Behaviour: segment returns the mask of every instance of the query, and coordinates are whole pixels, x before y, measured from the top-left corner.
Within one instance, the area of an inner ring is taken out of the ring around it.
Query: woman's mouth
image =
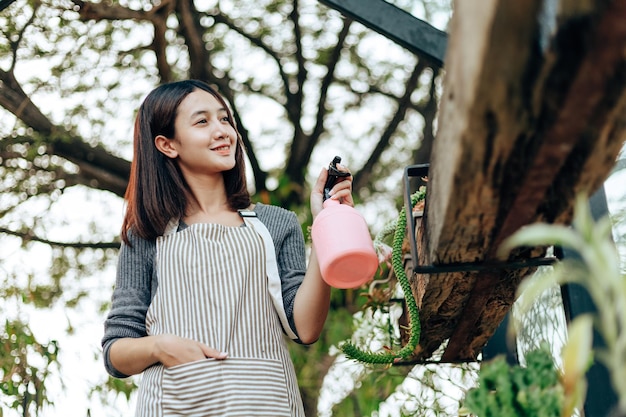
[[[220,147],[213,148],[213,151],[222,152],[229,151],[230,149],[230,145],[224,145],[222,146],[218,146]]]

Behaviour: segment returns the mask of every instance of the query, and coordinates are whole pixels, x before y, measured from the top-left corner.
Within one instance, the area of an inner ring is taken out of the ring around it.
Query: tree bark
[[[540,221],[569,223],[575,194],[594,192],[608,176],[626,137],[626,60],[623,53],[626,42],[626,1],[562,2],[559,16],[550,14],[542,1],[464,0],[456,2],[451,28],[438,133],[433,147],[424,220],[418,234],[420,265],[497,261],[494,254],[502,241],[525,225]],[[487,272],[444,273],[431,276],[414,276],[413,289],[421,305],[421,342],[414,356],[428,359],[443,341],[448,340],[442,361],[474,360],[514,302],[517,285],[530,270],[495,269]],[[512,255],[511,259],[542,254],[541,249]]]

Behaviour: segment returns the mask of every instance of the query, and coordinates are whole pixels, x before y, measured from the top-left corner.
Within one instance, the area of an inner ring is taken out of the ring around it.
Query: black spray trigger
[[[335,156],[332,161],[329,165],[328,172],[328,177],[325,184],[324,189],[324,196],[323,200],[330,198],[329,192],[335,184],[339,178],[343,178],[348,177],[351,175],[349,172],[344,172],[337,169],[337,164],[341,162],[341,156]]]

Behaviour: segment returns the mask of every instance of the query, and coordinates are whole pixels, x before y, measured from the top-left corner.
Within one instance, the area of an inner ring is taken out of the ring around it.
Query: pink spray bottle
[[[329,166],[328,178],[324,187],[324,196],[323,209],[314,220],[311,231],[313,246],[316,252],[321,271],[322,277],[329,285],[339,289],[356,288],[372,279],[378,267],[378,260],[368,228],[362,215],[352,207],[329,198],[329,193],[338,178],[350,176],[350,173],[339,171],[336,166],[342,159],[337,155]]]

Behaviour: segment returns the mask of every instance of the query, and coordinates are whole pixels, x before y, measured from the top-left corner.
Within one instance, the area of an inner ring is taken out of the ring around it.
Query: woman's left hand
[[[352,207],[355,205],[352,196],[352,184],[353,178],[351,174],[350,176],[344,177],[335,183],[330,192],[330,198],[337,200],[342,204],[346,204]],[[323,208],[324,185],[328,177],[328,169],[323,167],[312,190],[310,199],[311,211],[314,219]],[[343,172],[350,172],[345,166],[338,164],[337,169]]]

